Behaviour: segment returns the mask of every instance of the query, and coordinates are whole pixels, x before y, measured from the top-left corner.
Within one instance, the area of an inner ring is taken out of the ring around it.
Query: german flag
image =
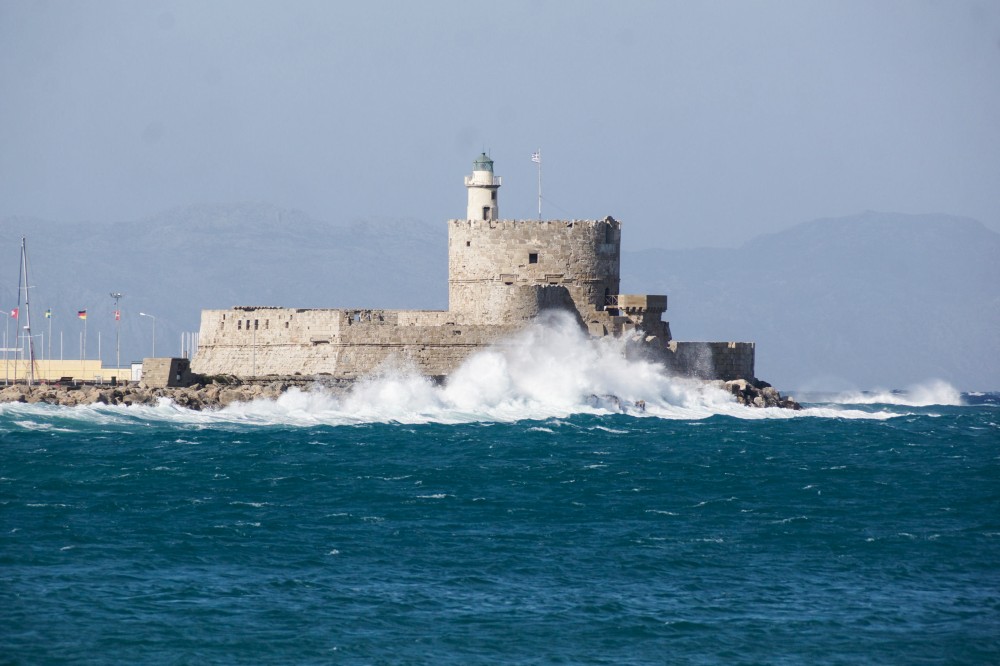
[[[81,310],[77,312],[77,317],[82,320],[86,320],[87,318],[87,310],[83,309],[85,310]]]

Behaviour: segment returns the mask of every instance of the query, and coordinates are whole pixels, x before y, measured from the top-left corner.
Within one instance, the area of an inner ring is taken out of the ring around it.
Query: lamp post
[[[115,301],[116,338],[116,382],[120,379],[121,370],[120,357],[120,316],[119,301],[123,296],[123,294],[119,292],[111,292],[110,295]]]
[[[138,315],[151,318],[153,320],[152,333],[152,357],[156,358],[155,357],[155,337],[156,321],[156,317],[153,315],[141,312]]]

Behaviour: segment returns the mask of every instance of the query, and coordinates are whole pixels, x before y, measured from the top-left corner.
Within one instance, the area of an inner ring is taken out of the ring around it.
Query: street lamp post
[[[151,318],[153,320],[152,333],[152,357],[155,358],[155,337],[156,321],[156,317],[153,315],[141,312],[138,315]]]

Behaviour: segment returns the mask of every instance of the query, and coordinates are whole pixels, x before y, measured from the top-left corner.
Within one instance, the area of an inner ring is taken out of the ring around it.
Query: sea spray
[[[964,404],[961,394],[956,388],[942,380],[935,379],[912,385],[902,390],[877,389],[872,391],[856,392],[845,392],[828,399],[832,402],[857,405],[880,405],[923,406],[939,405],[960,406]]]
[[[565,417],[574,414],[621,414],[668,419],[701,419],[722,415],[743,419],[791,418],[795,416],[882,419],[897,415],[883,409],[845,409],[845,403],[862,407],[853,395],[841,400],[826,400],[798,413],[782,409],[752,409],[736,404],[732,396],[716,383],[671,376],[660,365],[645,360],[625,358],[625,341],[612,338],[591,338],[581,331],[573,319],[559,312],[547,314],[512,338],[471,355],[443,384],[434,383],[400,358],[384,365],[345,392],[330,391],[317,384],[309,390],[292,388],[275,397],[233,403],[220,410],[187,410],[164,398],[152,405],[119,406],[94,405],[62,410],[63,418],[108,421],[181,421],[196,424],[280,424],[300,426],[376,423],[439,423],[508,422]],[[38,405],[0,405],[0,409],[26,414],[49,414],[54,407]],[[937,384],[929,399],[951,400],[952,387]]]
[[[355,383],[344,395],[330,393],[319,387],[306,391],[292,388],[278,398],[230,405],[221,411],[221,417],[303,425],[393,422],[406,423],[462,423],[480,421],[507,422],[565,417],[570,415],[622,413],[634,416],[673,419],[701,419],[721,414],[744,419],[791,418],[796,413],[779,409],[750,409],[736,404],[731,394],[721,389],[717,383],[672,376],[659,364],[640,359],[626,359],[624,339],[588,337],[571,317],[557,311],[539,318],[514,337],[472,355],[441,385],[419,374],[413,366],[396,360],[377,369],[372,375]],[[803,416],[834,416],[846,418],[890,418],[890,413],[844,410],[830,406],[817,406],[799,413]]]
[[[668,375],[662,366],[645,360],[625,358],[625,340],[588,337],[570,316],[552,311],[510,339],[473,354],[440,386],[403,363],[395,362],[378,369],[372,376],[358,381],[343,397],[316,391],[291,390],[274,401],[256,401],[252,404],[232,405],[223,411],[250,416],[279,410],[294,418],[316,418],[330,422],[463,422],[484,420],[511,421],[565,416],[578,413],[602,414],[616,412],[672,418],[700,418],[718,413],[751,411],[736,405],[731,396],[713,383]]]

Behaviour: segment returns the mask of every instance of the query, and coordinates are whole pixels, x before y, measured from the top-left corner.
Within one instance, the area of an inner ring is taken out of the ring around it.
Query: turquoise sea
[[[688,664],[983,664],[1000,662],[1000,396],[945,394],[944,404],[909,404],[906,394],[858,395],[846,402],[812,403],[801,413],[728,409],[709,414],[622,414],[605,406],[584,404],[578,413],[509,420],[411,413],[409,421],[365,419],[324,394],[289,394],[280,400],[202,415],[164,404],[154,408],[64,408],[24,405],[0,405],[0,662],[15,664],[233,664],[256,663],[456,664],[490,663]]]
[[[555,323],[472,357],[440,387],[404,367],[384,367],[346,395],[291,391],[277,399],[194,413],[164,402],[154,407],[63,407],[0,404],[0,664],[1000,664],[1000,394],[963,394],[938,381],[905,390],[806,397],[805,411],[745,409],[716,387],[665,376],[656,364],[625,360],[619,342],[586,340],[573,325]]]

